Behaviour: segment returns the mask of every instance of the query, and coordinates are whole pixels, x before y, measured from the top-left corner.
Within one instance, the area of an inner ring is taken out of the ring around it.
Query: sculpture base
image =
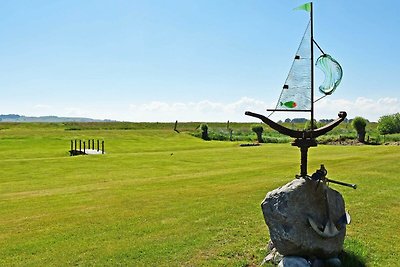
[[[284,256],[294,256],[315,257],[325,259],[337,257],[342,250],[346,231],[346,224],[340,223],[340,220],[345,213],[345,207],[343,198],[340,193],[328,187],[324,184],[316,182],[308,178],[304,178],[300,177],[285,185],[268,193],[261,205],[265,221],[269,229],[271,239],[277,251]],[[324,234],[327,225],[333,226],[337,231],[335,234],[324,236],[317,232],[310,223],[310,218],[315,224],[314,226]]]

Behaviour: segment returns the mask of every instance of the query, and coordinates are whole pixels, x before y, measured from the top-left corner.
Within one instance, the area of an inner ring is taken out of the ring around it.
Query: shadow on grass
[[[339,259],[340,259],[342,263],[342,267],[365,267],[366,265],[366,263],[364,259],[352,253],[351,253],[344,251],[339,255]]]

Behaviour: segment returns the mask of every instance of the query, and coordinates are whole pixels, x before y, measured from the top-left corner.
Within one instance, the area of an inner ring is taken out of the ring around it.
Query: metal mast
[[[313,46],[314,42],[313,31],[313,4],[314,3],[310,2],[310,6],[311,8],[310,12],[311,40],[310,39],[311,45],[311,130],[313,133],[314,129],[314,51]]]

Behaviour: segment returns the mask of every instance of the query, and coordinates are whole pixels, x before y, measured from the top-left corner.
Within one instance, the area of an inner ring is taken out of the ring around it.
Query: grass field
[[[269,238],[260,207],[261,202],[267,192],[290,181],[299,170],[299,150],[287,144],[267,144],[257,147],[240,147],[238,142],[203,141],[188,134],[173,132],[170,124],[139,124],[135,126],[87,124],[1,124],[0,130],[0,266],[65,266],[69,265],[100,266],[180,266],[234,266],[259,265],[266,254],[265,248]],[[358,184],[357,190],[333,185],[344,197],[353,220],[347,231],[345,250],[353,258],[370,266],[399,266],[400,248],[400,177],[400,146],[320,146],[310,149],[309,172],[315,171],[322,162],[328,168],[330,178]],[[105,140],[106,155],[98,155],[70,157],[68,153],[70,139],[82,139],[92,138]],[[194,125],[185,125],[192,130]]]

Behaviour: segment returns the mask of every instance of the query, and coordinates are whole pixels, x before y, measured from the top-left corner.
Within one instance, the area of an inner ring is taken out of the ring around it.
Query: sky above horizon
[[[29,116],[42,116],[49,115],[132,121],[250,121],[258,121],[243,114],[247,110],[267,115],[266,108],[274,108],[308,20],[308,13],[292,9],[306,2],[295,0],[276,1],[258,0],[245,1],[233,0],[114,0],[56,0],[1,0],[0,5],[0,114],[17,114]],[[339,111],[347,111],[349,119],[359,115],[375,122],[380,116],[400,112],[400,97],[397,79],[400,73],[398,48],[400,44],[400,1],[393,0],[383,1],[318,1],[314,2],[314,36],[325,52],[333,56],[343,67],[343,80],[334,94],[316,103],[315,118],[336,118]],[[271,118],[276,120],[288,118],[307,117],[308,113],[275,113]]]

